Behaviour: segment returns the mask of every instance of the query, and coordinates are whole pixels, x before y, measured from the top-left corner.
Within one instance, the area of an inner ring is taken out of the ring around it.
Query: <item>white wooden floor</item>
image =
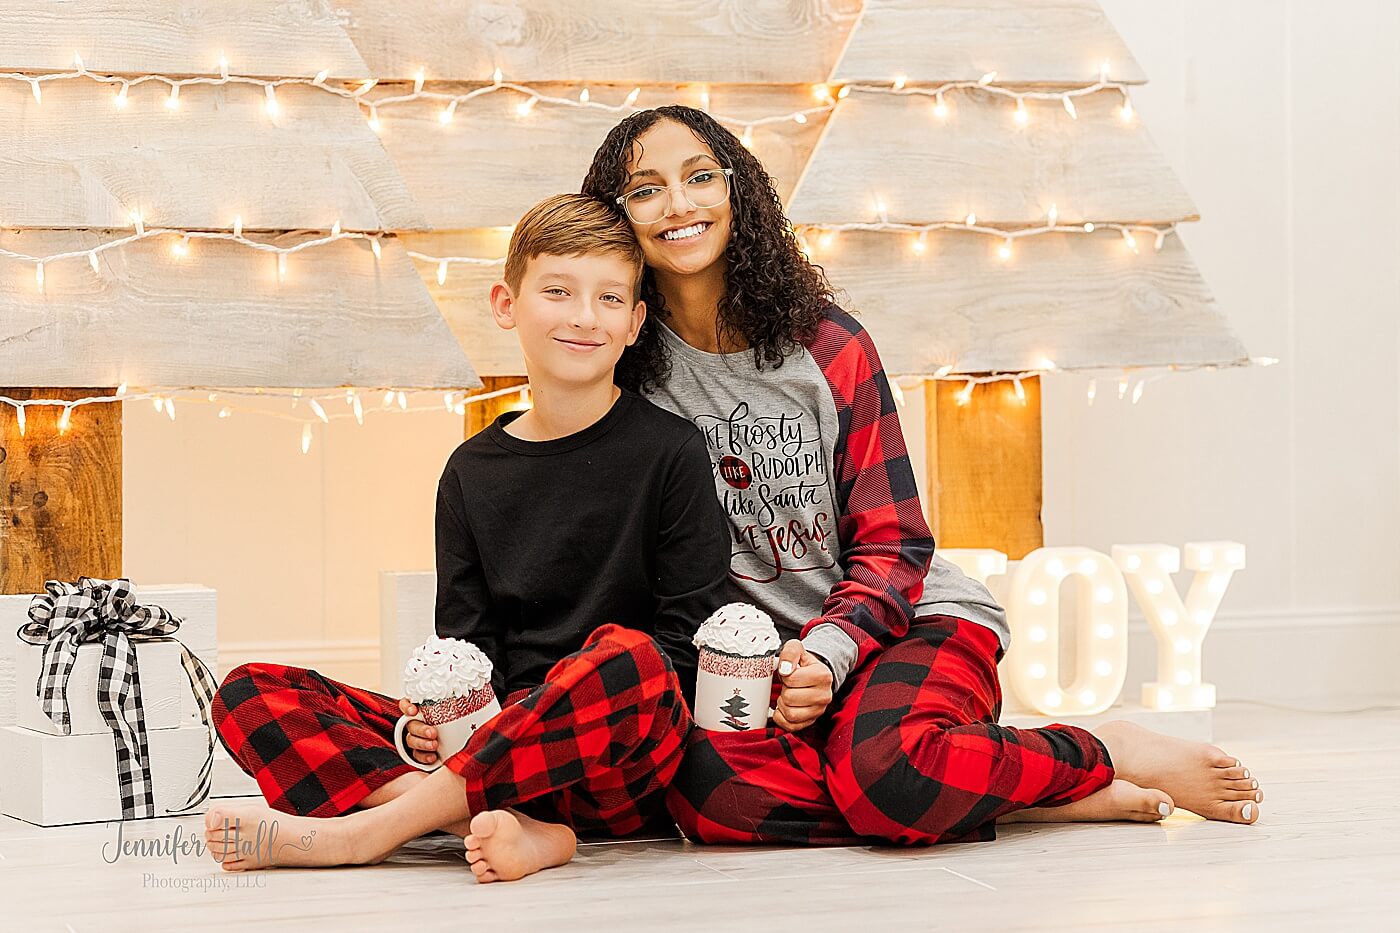
[[[918,849],[736,849],[697,847],[677,841],[584,846],[572,864],[514,884],[477,885],[461,859],[461,841],[431,836],[406,847],[382,866],[227,874],[211,862],[130,857],[104,862],[102,846],[115,838],[115,824],[45,829],[0,816],[0,931],[326,930],[583,930],[734,929],[819,931],[893,929],[986,930],[1400,930],[1400,714],[1392,707],[1346,714],[1302,714],[1243,704],[1223,704],[1216,718],[1217,743],[1244,759],[1267,788],[1262,821],[1251,827],[1207,823],[1183,814],[1158,825],[1006,826],[997,842]],[[197,833],[199,817],[128,824],[128,838],[162,838],[178,824]]]

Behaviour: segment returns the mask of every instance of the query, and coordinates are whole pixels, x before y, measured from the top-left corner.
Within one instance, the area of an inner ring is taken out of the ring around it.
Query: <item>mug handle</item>
[[[434,771],[443,764],[441,757],[433,764],[425,764],[417,760],[410,754],[406,752],[403,742],[403,733],[409,720],[424,721],[421,713],[410,716],[401,716],[396,723],[394,734],[394,746],[400,757],[406,762],[424,771]]]

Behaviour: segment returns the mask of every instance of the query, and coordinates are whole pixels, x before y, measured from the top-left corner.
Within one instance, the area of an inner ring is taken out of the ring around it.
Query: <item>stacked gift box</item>
[[[31,609],[37,595],[0,595],[0,813],[45,826],[143,817],[198,814],[207,808],[209,797],[257,794],[257,785],[230,760],[218,740],[213,741],[212,780],[201,775],[209,763],[211,732],[201,711],[200,692],[217,683],[216,592],[195,584],[133,587],[140,606],[157,607],[179,623],[163,637],[129,637],[134,652],[146,746],[145,766],[154,807],[124,807],[117,736],[99,707],[99,667],[105,651],[102,638],[80,643],[66,679],[67,731],[44,708],[45,645],[30,643],[17,635],[22,626],[34,627]],[[57,619],[50,625],[56,636],[61,624]]]

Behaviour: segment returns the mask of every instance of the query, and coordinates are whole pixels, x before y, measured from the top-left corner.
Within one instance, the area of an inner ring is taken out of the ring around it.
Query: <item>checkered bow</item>
[[[210,791],[214,738],[211,708],[216,680],[205,664],[173,635],[184,621],[158,606],[138,606],[135,588],[128,579],[102,580],[83,576],[74,584],[53,580],[45,581],[45,593],[32,598],[28,611],[30,621],[16,631],[22,641],[45,647],[36,691],[46,715],[64,735],[72,734],[66,686],[81,644],[102,643],[97,690],[97,704],[113,733],[124,819],[156,817],[150,774],[150,759],[134,642],[174,641],[181,646],[183,664],[209,735],[208,753],[196,785],[185,805],[165,812],[181,813],[205,801]]]

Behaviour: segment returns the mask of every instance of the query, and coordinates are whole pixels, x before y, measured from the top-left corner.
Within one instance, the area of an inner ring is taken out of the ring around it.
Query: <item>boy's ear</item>
[[[640,330],[646,318],[646,306],[644,301],[638,301],[635,305],[632,312],[632,318],[627,340],[625,345],[630,346],[634,345],[639,335]]]
[[[498,326],[505,330],[513,329],[516,325],[514,317],[514,308],[515,298],[508,284],[503,280],[497,282],[492,286],[490,294],[490,302],[492,314]]]

